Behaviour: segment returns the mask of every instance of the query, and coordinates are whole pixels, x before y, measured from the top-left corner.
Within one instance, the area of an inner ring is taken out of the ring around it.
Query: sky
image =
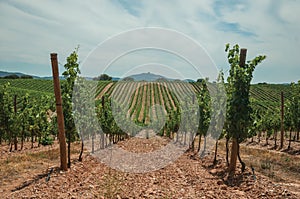
[[[20,72],[41,76],[51,76],[51,70],[50,53],[54,52],[58,53],[59,65],[59,71],[63,72],[67,56],[79,45],[78,55],[82,73],[87,76],[98,76],[100,72],[105,72],[112,76],[117,76],[121,77],[132,72],[148,72],[167,74],[175,74],[179,77],[198,79],[209,75],[209,70],[215,71],[222,70],[228,75],[229,67],[224,49],[226,43],[235,44],[248,49],[247,61],[258,55],[264,55],[268,57],[255,70],[252,83],[264,82],[275,83],[287,83],[300,80],[299,60],[300,48],[300,0],[185,0],[134,0],[130,1],[120,0],[93,0],[85,1],[63,0],[58,1],[32,0],[6,0],[0,0],[0,70]],[[196,70],[195,66],[201,68]]]

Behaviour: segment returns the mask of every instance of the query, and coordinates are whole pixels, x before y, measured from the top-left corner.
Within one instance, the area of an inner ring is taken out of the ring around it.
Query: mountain
[[[51,76],[45,76],[43,77],[32,75],[19,72],[14,72],[0,71],[0,78],[7,76],[16,75],[20,77],[23,76],[32,76],[34,80],[35,79],[42,79],[51,80],[54,78]],[[60,76],[60,79],[66,79],[62,76]]]
[[[164,76],[155,74],[149,72],[147,73],[136,74],[126,77],[129,78],[133,78],[135,82],[136,81],[149,81],[147,82],[156,81],[163,81],[161,80],[170,81],[178,81],[191,82],[195,82],[195,80],[191,79],[180,80],[176,79],[168,78]],[[123,79],[125,79],[124,77]]]
[[[169,80],[171,80],[163,76],[155,74],[149,72],[147,73],[136,74],[128,76],[129,78],[133,78],[135,82],[136,81],[148,81],[148,82],[152,81],[156,81],[162,79]]]
[[[12,75],[16,75],[20,77],[23,76],[32,76],[34,78],[39,78],[41,77],[25,74],[26,73],[16,72],[12,72],[0,71],[0,77],[11,76]]]

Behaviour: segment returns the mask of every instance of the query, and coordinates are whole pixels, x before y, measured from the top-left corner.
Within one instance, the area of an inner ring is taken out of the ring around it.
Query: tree
[[[95,78],[92,79],[94,80],[107,81],[111,81],[112,79],[113,78],[106,74],[101,74],[101,75]]]
[[[19,79],[19,76],[15,74],[10,74],[12,75],[8,75],[2,78],[6,79]]]
[[[68,168],[70,168],[71,164],[70,152],[71,150],[71,142],[75,140],[78,134],[77,133],[76,127],[74,121],[72,110],[72,97],[74,84],[77,77],[80,73],[78,59],[78,46],[67,58],[67,62],[64,66],[65,70],[63,73],[63,75],[66,80],[62,85],[62,93],[63,107],[63,111],[65,127],[65,134],[66,132],[68,147],[67,145],[68,151],[67,149],[68,155],[67,153],[68,161]]]
[[[227,78],[228,84],[227,118],[227,131],[232,139],[231,155],[229,169],[230,177],[235,173],[236,167],[237,158],[239,154],[239,143],[244,140],[247,136],[248,130],[250,123],[250,116],[251,110],[249,98],[250,83],[252,79],[254,70],[256,66],[264,60],[267,56],[257,56],[252,60],[245,63],[246,55],[246,49],[240,49],[237,43],[231,50],[229,44],[226,44],[225,52],[228,52],[228,62],[230,65],[230,70],[228,80]],[[242,170],[244,170],[245,165],[241,162],[242,166]],[[242,160],[239,158],[240,162]]]
[[[18,78],[23,79],[33,79],[33,76],[29,75],[22,75]]]
[[[200,78],[196,80],[198,81],[195,81],[200,83],[205,80],[202,78]]]

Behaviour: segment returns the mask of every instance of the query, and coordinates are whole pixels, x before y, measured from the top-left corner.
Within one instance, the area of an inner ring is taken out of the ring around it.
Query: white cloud
[[[58,53],[61,63],[65,62],[65,58],[78,44],[81,46],[79,51],[80,59],[83,60],[92,49],[100,42],[111,36],[130,29],[153,26],[174,29],[193,38],[205,48],[220,68],[228,68],[224,48],[225,43],[238,43],[243,47],[248,47],[248,57],[251,58],[258,54],[265,54],[269,56],[255,77],[255,81],[282,81],[286,82],[298,80],[300,76],[298,68],[298,53],[300,26],[299,17],[300,2],[291,0],[277,1],[269,0],[225,1],[214,0],[164,1],[141,1],[135,2],[99,0],[81,1],[75,2],[70,0],[56,1],[18,1],[0,1],[0,27],[1,32],[0,61],[0,68],[5,65],[13,67],[14,63],[40,65],[39,71],[40,75],[50,75],[49,64],[49,54],[54,51]],[[274,77],[267,77],[261,73],[267,73],[270,69]],[[282,66],[286,67],[286,75],[282,76]],[[181,48],[189,48],[188,45]]]

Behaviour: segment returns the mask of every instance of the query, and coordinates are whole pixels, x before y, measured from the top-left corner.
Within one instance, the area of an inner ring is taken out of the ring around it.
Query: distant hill
[[[16,75],[20,77],[23,76],[31,76],[36,79],[41,77],[25,74],[26,73],[16,72],[12,72],[0,71],[0,77],[11,76],[12,75]]]
[[[148,72],[149,73],[144,73],[127,76],[134,79],[134,81],[155,81],[159,79],[166,79],[166,80],[168,79],[163,76],[155,74]]]
[[[153,81],[160,81],[164,80],[169,81],[177,81],[177,80],[177,79],[168,78],[164,76],[155,74],[149,72],[147,73],[136,74],[134,75],[128,76],[129,78],[133,78],[135,82],[136,81],[146,81],[150,82]],[[195,82],[194,80],[190,79],[186,79],[182,81],[188,82]],[[182,80],[178,80],[179,81],[180,81]]]
[[[54,78],[51,76],[45,76],[43,77],[32,75],[19,72],[14,72],[0,71],[0,78],[7,76],[16,75],[20,77],[23,76],[32,76],[34,80],[35,79],[40,79],[51,80]],[[60,76],[60,79],[64,79],[64,77],[62,76]]]
[[[112,77],[112,81],[119,81],[121,79],[118,77]]]
[[[191,83],[196,82],[195,80],[190,79],[186,79],[183,81]]]
[[[156,81],[165,80],[170,81],[174,81],[175,79],[168,78],[161,75],[159,75],[148,72],[149,73],[145,73],[137,74],[129,76],[129,77],[134,79],[134,81],[149,81],[147,82]],[[52,80],[53,77],[51,76],[37,76],[23,73],[19,72],[14,72],[0,71],[0,78],[7,76],[16,75],[20,77],[23,76],[32,76],[34,80],[35,79],[39,79]],[[118,81],[122,78],[116,77],[112,77],[112,81]],[[188,82],[195,82],[194,80],[190,79],[186,79],[183,81]],[[94,78],[92,77],[86,77],[87,80],[91,80]],[[66,79],[62,76],[60,76],[60,79]]]

